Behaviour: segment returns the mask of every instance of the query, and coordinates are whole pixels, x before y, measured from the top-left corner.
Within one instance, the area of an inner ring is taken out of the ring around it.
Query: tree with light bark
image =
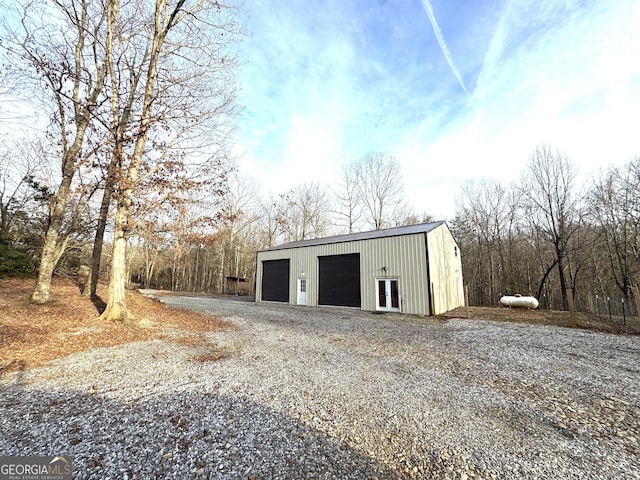
[[[233,78],[235,60],[228,47],[238,29],[230,8],[218,3],[182,0],[157,0],[151,4],[135,2],[109,13],[107,45],[109,78],[111,89],[109,93],[112,105],[113,125],[122,126],[122,145],[117,142],[118,129],[114,130],[114,155],[119,159],[116,163],[114,195],[116,203],[112,262],[107,307],[100,317],[105,320],[128,322],[125,292],[127,278],[126,263],[127,241],[134,228],[133,215],[136,195],[141,179],[146,175],[153,175],[171,152],[193,150],[196,143],[201,150],[207,141],[210,155],[199,167],[200,172],[206,172],[208,159],[226,155],[226,143],[234,113],[235,101]],[[123,117],[129,114],[120,102],[121,91],[134,91],[137,96],[132,106],[133,111],[127,123]],[[114,33],[138,25],[123,44],[116,44],[122,37]]]
[[[91,157],[93,147],[90,141],[93,116],[103,98],[104,83],[106,76],[106,65],[99,46],[105,33],[104,28],[105,12],[101,5],[86,1],[76,2],[59,0],[50,2],[15,1],[12,13],[20,22],[3,23],[3,46],[12,61],[12,75],[20,79],[23,86],[32,89],[29,94],[35,99],[43,101],[38,106],[49,113],[50,123],[48,135],[57,147],[56,153],[59,157],[60,181],[51,199],[48,225],[44,239],[36,285],[31,298],[34,303],[45,303],[51,299],[50,288],[53,271],[65,247],[65,242],[61,240],[61,230],[68,211],[75,177],[81,166]],[[33,95],[34,90],[40,93]]]

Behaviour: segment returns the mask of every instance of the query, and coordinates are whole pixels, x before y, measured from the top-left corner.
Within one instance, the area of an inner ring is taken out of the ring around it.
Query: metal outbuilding
[[[257,252],[256,285],[256,301],[282,302],[296,305],[353,307],[369,311],[387,311],[423,315],[437,315],[464,305],[464,295],[460,251],[446,223],[441,221],[424,224],[292,242]]]

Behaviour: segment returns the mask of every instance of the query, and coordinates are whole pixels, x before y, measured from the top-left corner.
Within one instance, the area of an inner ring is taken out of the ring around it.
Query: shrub
[[[0,278],[3,278],[17,276],[27,276],[32,274],[34,270],[34,264],[33,259],[29,253],[19,249],[15,248],[7,242],[0,241]]]

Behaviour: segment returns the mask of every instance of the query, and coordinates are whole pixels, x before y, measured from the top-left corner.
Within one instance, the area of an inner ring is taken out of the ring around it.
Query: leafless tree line
[[[577,182],[577,167],[565,154],[542,144],[535,149],[526,168],[518,181],[509,185],[486,179],[466,182],[459,196],[453,230],[461,246],[465,281],[470,286],[470,303],[474,305],[496,305],[501,295],[521,293],[537,296],[548,308],[567,309],[568,295],[572,294],[580,306],[587,307],[587,295],[633,297],[632,286],[640,284],[640,158],[629,161],[625,166],[608,168],[584,185]]]
[[[131,272],[133,280],[143,285],[192,291],[225,292],[226,277],[246,278],[249,284],[254,280],[256,251],[279,244],[319,237],[430,221],[432,217],[413,213],[404,194],[400,166],[394,157],[380,153],[372,153],[345,165],[344,172],[352,172],[357,168],[367,168],[389,181],[395,182],[394,189],[360,184],[364,181],[361,177],[344,175],[342,183],[330,186],[317,182],[305,182],[283,193],[263,193],[256,180],[236,172],[227,178],[227,190],[218,203],[216,221],[203,226],[186,219],[187,212],[165,212],[164,219],[174,216],[174,220],[166,224],[166,229],[150,228],[132,250],[135,256]],[[354,192],[349,203],[344,202],[343,193],[348,190]],[[368,199],[360,196],[357,190],[370,193],[371,205],[367,204]],[[196,215],[192,220],[201,219],[202,215]]]

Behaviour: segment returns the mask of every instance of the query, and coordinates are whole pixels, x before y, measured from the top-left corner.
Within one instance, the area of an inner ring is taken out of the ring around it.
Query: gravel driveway
[[[209,345],[188,345],[161,340],[97,349],[60,359],[43,368],[8,375],[0,379],[0,454],[71,454],[77,478],[307,479],[467,478],[640,479],[640,337],[620,336],[552,327],[460,320],[443,321],[390,314],[380,315],[354,310],[259,304],[236,300],[167,296],[162,299],[172,305],[209,312],[230,319],[237,327],[208,335]]]

